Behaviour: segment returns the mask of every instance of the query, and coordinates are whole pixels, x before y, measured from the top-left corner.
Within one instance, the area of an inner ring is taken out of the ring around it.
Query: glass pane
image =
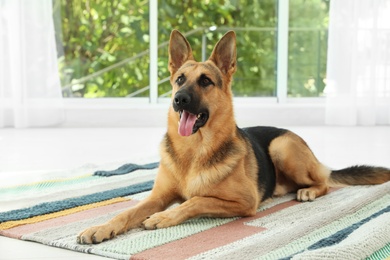
[[[64,97],[83,97],[87,98],[102,97],[123,97],[140,90],[149,85],[149,57],[148,53],[132,61],[131,57],[143,52],[149,48],[149,1],[133,0],[54,0],[54,14],[56,22],[57,41],[63,46],[59,48],[59,64]],[[149,96],[149,90],[142,92],[137,96]]]
[[[325,85],[326,72],[327,38],[329,3],[327,0],[290,0],[289,13],[289,53],[288,76],[288,97],[311,97],[322,96]]]
[[[148,69],[149,57],[147,53],[133,60],[130,58],[141,53],[149,48],[148,23],[148,2],[127,0],[122,1],[102,0],[93,1],[83,0],[55,0],[55,11],[58,42],[62,44],[59,60],[64,96],[71,97],[107,97],[148,96],[149,73]],[[198,29],[200,30],[188,37],[198,61],[204,55],[208,58],[214,45],[224,32],[230,29],[235,30],[237,35],[238,61],[238,68],[233,85],[234,96],[274,96],[276,85],[276,0],[254,1],[237,0],[233,1],[175,1],[159,0],[159,43],[167,43],[172,28],[179,28],[184,33]],[[325,83],[328,14],[329,2],[324,0],[290,0],[290,7],[288,95],[293,97],[322,95]],[[169,96],[170,86],[166,80],[169,75],[167,68],[167,46],[163,45],[159,50],[159,78],[162,83],[159,86],[159,95]],[[207,28],[215,25],[217,30],[207,31],[199,28]],[[206,52],[202,54],[202,36],[206,47]]]
[[[238,68],[232,85],[234,96],[275,96],[276,82],[275,78],[276,56],[276,0],[250,1],[237,0],[233,1],[185,1],[159,0],[159,43],[167,42],[172,29],[179,29],[183,34],[198,28],[215,26],[214,30],[200,30],[187,37],[193,49],[195,58],[200,61],[202,57],[202,36],[205,40],[206,52],[204,56],[208,58],[214,46],[221,36],[229,30],[235,30],[237,36]],[[167,67],[167,47],[159,49],[159,73],[160,81],[170,76]],[[171,88],[169,82],[159,85],[159,95],[168,96]]]

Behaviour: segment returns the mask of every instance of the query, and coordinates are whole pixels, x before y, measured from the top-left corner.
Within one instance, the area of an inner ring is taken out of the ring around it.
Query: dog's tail
[[[329,180],[329,186],[352,185],[366,185],[381,184],[390,181],[390,169],[382,167],[369,166],[365,165],[356,165],[358,166],[353,166],[338,170],[332,170]]]

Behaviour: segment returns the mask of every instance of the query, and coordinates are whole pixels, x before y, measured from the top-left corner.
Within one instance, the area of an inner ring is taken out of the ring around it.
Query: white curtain
[[[326,124],[333,125],[390,125],[390,0],[332,0],[330,4],[327,72],[326,103]]]
[[[64,115],[61,89],[57,64],[57,60],[54,27],[52,13],[52,0],[0,0],[0,127],[14,127],[18,128],[50,126],[60,124],[64,119]]]

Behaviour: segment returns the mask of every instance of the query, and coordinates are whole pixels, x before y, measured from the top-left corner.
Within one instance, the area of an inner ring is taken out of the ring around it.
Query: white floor
[[[89,163],[102,164],[118,161],[132,161],[132,158],[150,158],[158,155],[158,145],[165,131],[163,127],[158,128],[59,128],[37,129],[0,129],[0,187],[9,182],[17,181],[28,175],[38,179],[41,173],[52,170],[76,168]],[[390,167],[390,127],[295,127],[289,128],[303,137],[320,160],[332,168],[339,168],[355,164],[370,164]],[[38,244],[0,237],[0,259],[103,259],[103,258],[45,246]]]

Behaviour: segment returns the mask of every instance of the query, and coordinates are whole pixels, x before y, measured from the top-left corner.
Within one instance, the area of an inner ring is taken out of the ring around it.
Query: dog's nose
[[[179,92],[175,94],[174,101],[175,105],[180,108],[184,108],[191,103],[191,98],[189,94],[181,92]]]

